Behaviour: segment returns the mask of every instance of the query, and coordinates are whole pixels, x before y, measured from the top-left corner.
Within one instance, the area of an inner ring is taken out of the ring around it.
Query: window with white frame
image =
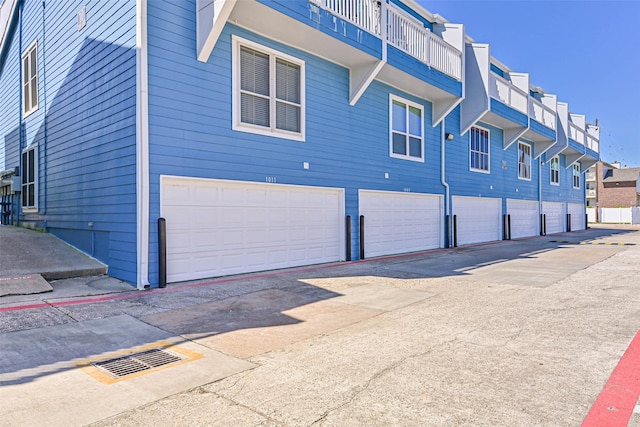
[[[551,159],[550,164],[550,180],[551,184],[555,185],[559,185],[559,181],[560,161],[559,156],[556,156]]]
[[[22,199],[22,205],[23,209],[33,209],[37,207],[37,187],[36,183],[37,179],[37,151],[35,147],[23,151],[22,156],[22,175],[21,179]]]
[[[573,166],[573,188],[579,189],[580,187],[580,175],[581,173],[580,168],[580,164],[578,163],[574,163]]]
[[[490,149],[489,130],[477,127],[472,127],[470,130],[470,169],[474,171],[486,172],[490,172]]]
[[[244,39],[234,36],[233,67],[233,129],[243,131],[304,141],[305,119],[304,102],[305,94],[304,61]]]
[[[391,157],[399,158],[416,161],[424,161],[424,110],[422,105],[404,99],[390,94],[390,153]]]
[[[37,48],[37,40],[22,54],[22,85],[23,113],[25,117],[38,109],[38,71]]]
[[[531,180],[531,146],[528,144],[519,141],[518,146],[518,179]]]

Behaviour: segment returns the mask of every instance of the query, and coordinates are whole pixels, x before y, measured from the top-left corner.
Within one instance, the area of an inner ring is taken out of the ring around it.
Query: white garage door
[[[576,204],[568,203],[568,212],[571,216],[571,229],[572,231],[585,229],[585,222],[586,210],[585,205],[581,204]]]
[[[566,231],[565,228],[565,216],[564,203],[550,202],[543,202],[543,212],[546,216],[546,233],[549,234],[558,233]]]
[[[452,209],[457,221],[457,241],[458,245],[470,244],[500,240],[502,237],[502,200],[494,198],[486,198],[454,196],[452,199]]]
[[[335,261],[343,258],[344,226],[344,193],[342,189],[295,186],[274,184],[162,176],[161,181],[161,216],[166,219],[167,235],[167,281],[172,282]]]
[[[511,224],[511,238],[518,238],[534,236],[538,235],[539,219],[539,205],[537,201],[531,201],[508,199],[507,202],[507,212],[510,216]]]
[[[372,191],[359,190],[359,214],[364,215],[365,227],[365,256],[368,257],[410,252],[429,249],[442,247],[442,230],[444,226],[442,216],[442,196],[412,193]]]

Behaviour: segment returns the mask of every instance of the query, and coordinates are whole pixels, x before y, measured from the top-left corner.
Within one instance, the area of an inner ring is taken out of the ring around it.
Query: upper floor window
[[[23,53],[22,60],[22,80],[23,102],[23,113],[25,117],[38,109],[38,72],[37,49],[37,40]]]
[[[424,110],[422,105],[409,101],[390,94],[390,153],[391,157],[401,158],[416,161],[424,161]]]
[[[531,180],[531,146],[528,144],[519,141],[518,146],[518,178],[520,179]]]
[[[470,131],[470,169],[474,171],[486,172],[490,172],[490,149],[489,130],[477,127],[472,127]]]
[[[580,175],[581,173],[580,168],[580,164],[578,163],[574,163],[573,166],[573,188],[579,189],[580,187]]]
[[[305,128],[304,95],[304,62],[285,54],[238,37],[234,36],[233,65],[233,129],[242,131],[274,136],[303,141]]]
[[[22,179],[21,183],[22,189],[22,209],[35,209],[37,206],[37,151],[35,147],[24,150],[22,154]]]
[[[550,164],[550,180],[551,184],[558,185],[559,185],[559,181],[560,161],[559,156],[556,156],[551,159]]]

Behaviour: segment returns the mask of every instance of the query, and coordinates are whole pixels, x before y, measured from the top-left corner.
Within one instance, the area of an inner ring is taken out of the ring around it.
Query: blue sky
[[[441,1],[417,0],[420,4],[432,13],[438,13],[452,23],[464,23],[467,34],[479,43],[490,43],[492,55],[514,71],[530,73],[530,84],[543,88],[547,93],[557,94],[559,101],[568,102],[571,113],[586,115],[588,122],[593,123],[597,117],[601,128],[600,141],[600,152],[602,160],[610,162],[617,161],[633,167],[640,167],[640,0],[614,1],[517,1],[451,0]]]

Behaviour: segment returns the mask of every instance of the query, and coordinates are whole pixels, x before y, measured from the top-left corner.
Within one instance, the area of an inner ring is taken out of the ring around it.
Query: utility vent
[[[106,372],[112,376],[119,378],[139,372],[162,366],[185,359],[177,354],[160,348],[150,350],[112,359],[91,363],[96,367]]]

